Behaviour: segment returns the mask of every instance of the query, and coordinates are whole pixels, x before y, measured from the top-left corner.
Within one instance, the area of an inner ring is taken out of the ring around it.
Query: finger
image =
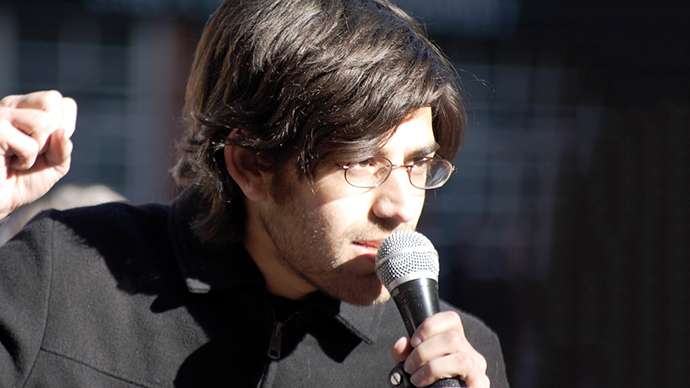
[[[18,130],[8,122],[4,121],[0,121],[0,157],[11,158],[9,167],[13,169],[23,170],[27,170],[31,168],[35,162],[39,151],[39,146],[37,142],[29,136]]]
[[[52,132],[57,129],[62,120],[62,114],[60,111],[60,117],[58,122],[56,112],[50,113],[33,109],[11,109],[5,113],[6,120],[8,120],[14,128],[33,138],[38,144],[41,150],[39,153],[44,152],[47,148],[47,142]]]
[[[406,337],[402,337],[396,341],[391,348],[391,356],[395,363],[398,364],[406,360],[412,350],[409,339]]]
[[[66,97],[62,99],[63,104],[62,109],[62,115],[60,128],[63,128],[65,131],[65,136],[70,139],[75,130],[77,117],[77,104],[72,98]]]
[[[487,364],[485,358],[472,347],[463,335],[453,329],[434,336],[426,340],[410,354],[405,363],[405,370],[412,375],[412,382],[418,386],[426,386],[437,380],[457,376],[467,383],[467,387],[488,387],[486,375]]]
[[[450,330],[438,334],[432,337],[427,339],[412,350],[405,362],[405,370],[409,373],[414,373],[426,364],[437,358],[460,352],[465,352],[469,353],[473,350],[471,346],[461,334],[454,330]]]
[[[22,109],[35,109],[45,111],[47,112],[56,107],[61,107],[63,96],[57,90],[51,90],[49,91],[43,91],[35,92],[23,95],[13,95],[5,97],[0,104],[2,106],[12,107]]]
[[[18,129],[30,136],[35,132],[48,128],[53,127],[57,128],[58,124],[60,124],[62,120],[62,112],[60,112],[60,120],[56,121],[57,114],[35,109],[5,108],[3,111],[3,116],[5,120],[10,122]]]
[[[0,107],[14,107],[16,106],[17,102],[23,96],[19,95],[9,95],[7,96],[6,96],[0,100]]]
[[[464,357],[472,359],[478,368],[485,372],[487,363],[483,356],[473,348],[466,338],[455,331],[447,331],[433,337],[421,344],[410,353],[405,363],[405,370],[412,373],[424,365],[434,360],[455,354],[460,354]]]
[[[451,330],[458,331],[464,338],[464,329],[460,318],[457,313],[450,311],[437,313],[426,319],[419,326],[410,340],[413,347],[416,347],[424,341],[440,333]]]
[[[404,365],[405,370],[413,376],[417,375],[413,381],[418,381],[420,386],[425,386],[439,379],[457,376],[474,383],[478,387],[485,387],[486,361],[484,357],[476,351],[466,339],[462,322],[458,314],[454,312],[441,312],[426,319],[417,329],[410,341],[414,349],[407,358]]]
[[[60,128],[53,133],[50,138],[50,146],[44,156],[47,164],[52,167],[58,167],[59,172],[64,176],[69,169],[71,158],[71,154],[73,146],[72,143],[67,136],[64,129]]]
[[[450,330],[440,333],[426,340],[413,350],[408,357],[405,363],[406,370],[411,373],[430,361],[452,354],[463,354],[474,359],[477,365],[482,371],[486,371],[487,365],[485,358],[469,343],[464,335],[456,330]]]
[[[454,330],[449,330],[428,339],[418,346],[410,355],[405,362],[405,370],[412,375],[412,382],[417,386],[426,386],[437,380],[458,376],[470,387],[488,387],[486,374],[487,360],[469,344],[465,336]]]
[[[416,386],[427,386],[438,380],[458,377],[463,380],[468,388],[489,388],[490,382],[485,370],[483,370],[474,357],[468,357],[464,354],[454,354],[436,359],[428,363],[410,376],[411,382]]]
[[[33,93],[31,95],[11,96],[4,99],[11,107],[4,109],[3,113],[6,119],[11,121],[14,126],[35,139],[40,147],[40,153],[46,152],[50,135],[58,128],[64,128],[68,139],[72,136],[75,129],[77,110],[76,102],[70,98],[63,98],[57,91]]]
[[[31,93],[17,108],[29,108],[38,109],[48,114],[47,121],[40,129],[42,131],[36,131],[37,136],[34,136],[42,147],[41,153],[46,152],[48,145],[45,140],[57,129],[61,128],[65,130],[65,134],[68,139],[73,135],[76,126],[77,112],[77,107],[76,103],[72,98],[64,97],[57,91],[51,91]]]

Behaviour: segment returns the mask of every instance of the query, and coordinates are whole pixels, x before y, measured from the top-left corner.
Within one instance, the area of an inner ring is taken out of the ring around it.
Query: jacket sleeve
[[[483,354],[487,362],[487,375],[490,380],[492,388],[509,388],[509,384],[507,378],[505,363],[499,339],[497,335],[487,327],[483,326],[488,330],[481,339],[469,338],[467,339],[475,346],[479,352]],[[463,323],[467,322],[467,318],[463,317]]]
[[[467,339],[478,352],[483,355],[487,362],[487,376],[490,378],[491,388],[509,388],[505,364],[499,339],[495,332],[482,321],[474,316],[458,309],[451,305],[442,302],[442,310],[454,310],[460,315]]]
[[[19,387],[23,385],[29,374],[39,352],[46,321],[51,275],[51,231],[52,219],[40,215],[12,240],[0,247],[0,387]]]

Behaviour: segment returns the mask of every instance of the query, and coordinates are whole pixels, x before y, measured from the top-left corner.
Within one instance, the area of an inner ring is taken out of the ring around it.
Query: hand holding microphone
[[[460,317],[454,312],[440,312],[437,281],[439,272],[438,255],[430,241],[421,234],[411,231],[396,232],[383,242],[378,251],[376,262],[376,271],[383,284],[387,287],[398,308],[410,338],[402,338],[394,346],[392,350],[393,359],[400,363],[389,373],[389,387],[394,388],[412,387],[412,380],[419,386],[438,387],[489,387],[489,381],[486,375],[486,361],[469,343],[465,337]]]

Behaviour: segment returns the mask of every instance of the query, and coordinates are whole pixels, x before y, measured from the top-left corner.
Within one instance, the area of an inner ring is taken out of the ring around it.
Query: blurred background
[[[592,0],[394,0],[426,23],[429,34],[451,59],[462,78],[469,114],[469,128],[464,148],[455,162],[460,172],[442,189],[430,194],[419,229],[434,241],[442,259],[441,293],[447,300],[485,320],[501,336],[511,387],[685,387],[690,379],[690,108],[690,3]],[[173,144],[181,130],[179,119],[186,79],[196,42],[206,20],[221,0],[2,0],[0,7],[0,95],[54,88],[78,100],[79,113],[72,168],[64,183],[82,185],[103,184],[133,202],[169,202],[175,194],[169,174]]]

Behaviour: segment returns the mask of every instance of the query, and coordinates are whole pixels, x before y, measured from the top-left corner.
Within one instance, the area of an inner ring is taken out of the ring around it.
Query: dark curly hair
[[[290,164],[294,165],[302,179],[313,179],[320,163],[327,161],[350,161],[368,157],[390,137],[394,129],[419,107],[431,106],[434,135],[440,146],[438,155],[452,160],[459,149],[464,135],[466,118],[455,73],[445,57],[429,40],[417,22],[386,0],[226,0],[209,21],[198,45],[187,88],[184,115],[187,125],[186,137],[179,143],[179,159],[172,172],[176,181],[182,188],[194,184],[210,203],[210,210],[196,221],[195,231],[205,241],[222,245],[242,240],[246,215],[242,193],[226,171],[222,149],[227,142],[255,150],[262,168],[276,175]],[[237,131],[235,136],[228,140],[231,131]]]

